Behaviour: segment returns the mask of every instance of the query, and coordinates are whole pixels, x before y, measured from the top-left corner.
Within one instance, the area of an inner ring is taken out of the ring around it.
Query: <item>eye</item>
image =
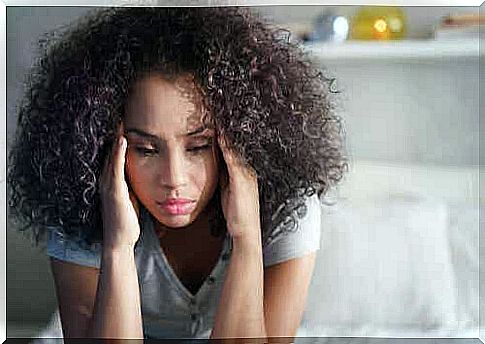
[[[206,144],[204,145],[191,147],[186,149],[188,150],[186,151],[193,152],[197,152],[205,150],[211,147],[211,144]]]
[[[188,152],[196,153],[199,152],[209,149],[212,147],[212,138],[205,138],[207,139],[199,140],[195,140],[187,149]]]
[[[150,149],[145,147],[134,147],[135,151],[140,154],[144,156],[152,156],[156,154],[157,152],[158,151],[154,149]]]

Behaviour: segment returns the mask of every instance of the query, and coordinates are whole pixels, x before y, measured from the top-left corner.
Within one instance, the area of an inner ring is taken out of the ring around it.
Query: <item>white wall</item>
[[[458,166],[467,165],[478,165],[479,132],[478,127],[479,104],[478,89],[478,59],[465,61],[428,61],[408,63],[377,60],[362,62],[357,60],[326,64],[337,78],[338,89],[343,91],[342,115],[345,119],[349,146],[355,159],[379,160],[409,163],[438,164]]]

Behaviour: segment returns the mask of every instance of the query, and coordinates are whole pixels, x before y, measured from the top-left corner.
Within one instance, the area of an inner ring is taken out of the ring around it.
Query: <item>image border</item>
[[[0,232],[2,236],[0,248],[0,255],[5,258],[1,265],[2,280],[0,290],[1,299],[0,312],[0,342],[7,340],[6,329],[6,229],[6,216],[7,212],[6,191],[6,168],[7,146],[6,142],[7,134],[7,100],[6,39],[6,8],[10,6],[20,6],[39,7],[48,6],[52,7],[65,6],[93,6],[97,7],[110,6],[145,5],[150,6],[150,0],[120,0],[116,1],[104,0],[36,0],[22,0],[0,1],[0,11],[1,47],[0,51],[1,81],[0,106],[5,117],[0,123],[0,171],[1,205],[4,213],[0,218]],[[479,8],[480,18],[485,14],[485,4],[479,1],[465,0],[444,1],[432,0],[422,1],[418,0],[406,1],[402,0],[398,1],[366,1],[362,0],[344,1],[312,1],[282,0],[276,1],[234,0],[157,0],[157,6],[257,6],[284,5],[384,5],[407,6],[457,6],[462,7],[467,6]],[[485,258],[485,226],[481,220],[482,199],[485,199],[485,188],[479,179],[479,269],[479,325],[476,338],[466,338],[467,340],[477,339],[483,343],[485,342],[485,307],[483,295],[485,295],[485,264],[480,264]],[[482,27],[479,34],[480,42],[479,49],[480,53],[479,60],[479,102],[485,95],[482,83],[485,79],[485,72],[482,67],[482,61],[485,53],[481,42],[485,37]],[[481,146],[485,143],[479,140],[479,176],[482,176],[482,167],[485,162],[485,147]],[[444,337],[435,339],[435,343],[440,343],[455,337]],[[484,107],[479,105],[479,118],[485,118]],[[485,128],[485,120],[479,121],[480,135]],[[366,336],[353,338],[380,338],[378,337]],[[416,337],[415,338],[429,339],[432,337]],[[295,341],[306,337],[295,337]],[[384,337],[389,338],[403,338],[401,337]],[[318,337],[322,338],[333,338],[331,337]]]

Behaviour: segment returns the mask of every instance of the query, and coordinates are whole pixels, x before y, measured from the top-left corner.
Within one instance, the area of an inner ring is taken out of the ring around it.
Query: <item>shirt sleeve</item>
[[[270,266],[282,262],[295,258],[303,256],[309,253],[314,252],[320,249],[321,227],[321,209],[320,202],[317,195],[313,195],[307,199],[307,213],[298,223],[298,227],[295,231],[283,233],[278,237],[263,248],[263,261],[264,267]]]
[[[102,252],[100,244],[94,244],[87,248],[81,247],[81,245],[72,240],[70,240],[64,237],[58,228],[53,227],[49,228],[47,246],[47,255],[49,256],[63,261],[85,266],[100,268],[101,256],[101,252]]]

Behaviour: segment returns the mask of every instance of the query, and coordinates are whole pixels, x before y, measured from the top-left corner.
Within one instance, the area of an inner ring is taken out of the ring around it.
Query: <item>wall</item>
[[[479,140],[478,119],[479,106],[478,87],[478,59],[463,61],[458,60],[446,61],[435,60],[406,63],[387,62],[378,60],[362,62],[356,60],[325,64],[337,78],[337,88],[343,91],[342,116],[346,122],[348,141],[352,154],[357,159],[392,161],[406,163],[436,164],[456,166],[476,166],[478,162],[478,144]]]

